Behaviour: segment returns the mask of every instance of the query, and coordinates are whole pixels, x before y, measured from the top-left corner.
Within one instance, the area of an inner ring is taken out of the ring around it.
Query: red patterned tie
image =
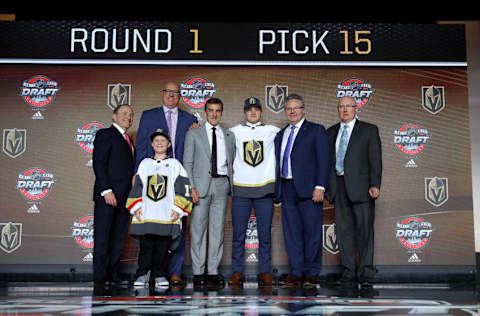
[[[129,136],[125,131],[124,135],[127,142],[132,153],[133,155],[133,149],[131,143],[131,141]]]

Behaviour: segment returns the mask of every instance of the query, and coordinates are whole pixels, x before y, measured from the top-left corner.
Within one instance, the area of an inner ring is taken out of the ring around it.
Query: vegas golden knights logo
[[[422,105],[425,110],[432,114],[437,114],[444,109],[445,105],[445,98],[444,87],[440,86],[423,86],[422,89]]]
[[[131,97],[131,85],[118,83],[119,84],[109,84],[108,87],[108,106],[113,110],[119,106],[124,105],[130,105]]]
[[[16,158],[24,152],[26,148],[26,129],[19,129],[13,128],[15,129],[3,129],[3,150],[6,154],[12,158]]]
[[[339,248],[337,239],[336,234],[336,228],[335,224],[331,224],[327,225],[323,225],[323,246],[326,250],[332,254],[336,254],[339,253]]]
[[[448,199],[448,178],[442,178],[435,177],[431,178],[425,178],[425,197],[428,202],[434,206],[438,207],[445,203]]]
[[[155,174],[156,175],[149,176],[147,182],[147,197],[155,202],[159,201],[165,197],[167,192],[167,183],[168,177],[166,176]]]
[[[279,113],[284,110],[286,98],[288,94],[288,86],[272,85],[270,86],[266,86],[265,89],[266,94],[265,98],[266,106],[269,110],[275,113]]]
[[[21,243],[22,231],[22,223],[9,223],[0,223],[0,248],[7,253],[11,253],[20,247]]]
[[[244,161],[249,165],[253,167],[255,167],[262,163],[264,159],[264,146],[263,141],[258,141],[252,140],[247,142],[243,142]]]

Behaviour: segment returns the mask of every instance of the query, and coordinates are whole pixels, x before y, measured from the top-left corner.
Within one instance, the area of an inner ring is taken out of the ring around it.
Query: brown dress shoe
[[[309,288],[310,287],[316,287],[317,283],[317,279],[316,276],[310,275],[305,275],[304,280],[303,287]]]
[[[242,273],[238,272],[234,272],[230,279],[228,280],[228,284],[231,285],[243,285],[244,279],[244,277]]]
[[[280,281],[280,283],[282,286],[291,287],[297,286],[301,286],[302,282],[302,278],[299,277],[293,274],[288,274],[288,275],[285,279]]]
[[[179,286],[184,284],[184,283],[181,277],[177,275],[172,275],[170,278],[170,285],[175,286]]]
[[[271,273],[266,272],[264,273],[259,274],[257,278],[258,286],[271,286],[275,284],[275,281],[270,274]]]

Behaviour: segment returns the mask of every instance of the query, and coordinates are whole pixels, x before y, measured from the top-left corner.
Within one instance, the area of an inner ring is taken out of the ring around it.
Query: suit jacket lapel
[[[118,141],[122,143],[122,145],[126,151],[128,151],[133,158],[133,154],[131,149],[128,144],[127,140],[125,138],[116,127],[112,125],[111,127],[113,130],[115,135],[118,135],[116,136],[118,140]],[[131,143],[133,147],[133,140],[131,140]]]
[[[292,148],[291,150],[293,151],[297,143],[298,138],[299,139],[302,139],[308,132],[309,122],[306,120],[305,119],[299,130],[296,136],[293,145],[292,143]]]
[[[336,124],[333,130],[332,136],[331,147],[330,146],[331,152],[331,156],[333,157],[333,161],[332,162],[334,166],[336,163],[336,141],[341,124],[339,123],[337,124]]]
[[[225,149],[227,158],[228,163],[229,162],[233,160],[233,157],[230,157],[230,142],[229,140],[231,136],[229,131],[223,128],[219,125],[219,128],[222,132],[224,136],[225,145]]]
[[[163,131],[169,133],[168,126],[165,115],[163,107],[165,106],[162,106],[156,109],[158,109],[158,116],[160,121],[158,125],[159,126],[164,126],[166,127],[166,131]]]
[[[350,149],[352,144],[355,144],[355,140],[358,136],[359,138],[360,128],[360,122],[357,118],[357,121],[356,121],[351,134],[349,140],[347,147],[347,148],[345,155],[346,158],[350,151]]]
[[[205,126],[205,124],[198,128],[200,128],[200,137],[204,139],[204,141],[206,144],[206,146],[202,146],[204,149],[207,155],[208,159],[211,159],[211,147],[209,143],[206,124]]]

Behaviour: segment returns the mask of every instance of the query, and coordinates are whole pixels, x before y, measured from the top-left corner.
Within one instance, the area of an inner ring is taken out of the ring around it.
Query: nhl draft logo
[[[448,178],[442,178],[434,177],[432,178],[425,178],[425,198],[428,202],[436,207],[443,205],[448,199]]]
[[[72,229],[72,236],[76,242],[81,248],[89,250],[94,248],[94,243],[94,218],[91,214],[78,219],[74,221]]]
[[[93,121],[95,122],[89,122],[78,128],[75,136],[75,142],[82,150],[88,154],[93,154],[95,136],[98,130],[106,127],[106,125],[102,123]]]
[[[8,222],[10,223],[0,223],[0,249],[7,253],[10,253],[16,250],[21,246],[22,232],[22,223],[14,223]]]
[[[203,107],[209,99],[213,97],[216,91],[214,83],[210,82],[206,79],[199,77],[193,77],[181,83],[180,90],[180,94],[184,103],[194,109],[198,109]]]
[[[323,245],[324,249],[325,249],[332,254],[337,254],[339,253],[339,249],[336,234],[336,225],[334,224],[326,224],[328,225],[323,225]]]
[[[147,183],[147,194],[146,194],[148,198],[155,202],[159,201],[165,197],[167,193],[167,188],[168,178],[167,176],[155,174],[156,175],[148,176]]]
[[[53,174],[49,173],[45,170],[41,168],[35,167],[24,171],[18,175],[17,183],[16,187],[24,198],[34,202],[39,201],[45,198],[49,194],[52,189],[55,182]]]
[[[43,75],[36,75],[27,80],[24,81],[21,90],[21,95],[24,99],[27,104],[31,105],[34,110],[41,110],[46,108],[49,104],[53,102],[59,89],[58,87],[58,83]]]
[[[265,88],[265,93],[266,107],[274,113],[279,113],[284,110],[286,99],[288,95],[288,86],[272,85],[266,85]]]
[[[130,105],[131,99],[131,85],[118,83],[116,84],[108,84],[108,96],[107,105],[113,110],[119,106],[124,105]]]
[[[247,142],[243,142],[244,162],[253,167],[256,167],[262,163],[264,159],[264,146],[263,141],[261,141],[251,140]]]
[[[252,215],[249,219],[246,232],[245,247],[245,248],[252,249],[257,249],[259,246],[258,234],[257,229],[257,224],[256,217]]]
[[[445,95],[444,90],[445,90],[443,86],[430,86],[422,86],[422,107],[428,112],[432,114],[437,114],[442,111],[445,107]]]
[[[26,151],[26,129],[19,129],[13,128],[15,129],[3,129],[3,152],[12,158],[16,158]]]
[[[416,155],[421,153],[424,149],[427,142],[430,138],[429,133],[427,129],[422,128],[415,124],[407,124],[394,131],[394,143],[397,148],[404,153],[408,155]]]
[[[357,109],[361,109],[366,106],[371,98],[373,91],[371,84],[365,83],[365,81],[361,79],[357,78],[350,78],[343,81],[337,85],[337,92],[336,94],[337,98],[341,98],[347,96],[353,97],[355,100],[357,105]]]
[[[419,217],[415,216],[405,218],[396,224],[396,237],[399,241],[403,247],[407,248],[407,249],[416,251],[427,246],[431,238],[433,230],[431,223],[427,222]]]

